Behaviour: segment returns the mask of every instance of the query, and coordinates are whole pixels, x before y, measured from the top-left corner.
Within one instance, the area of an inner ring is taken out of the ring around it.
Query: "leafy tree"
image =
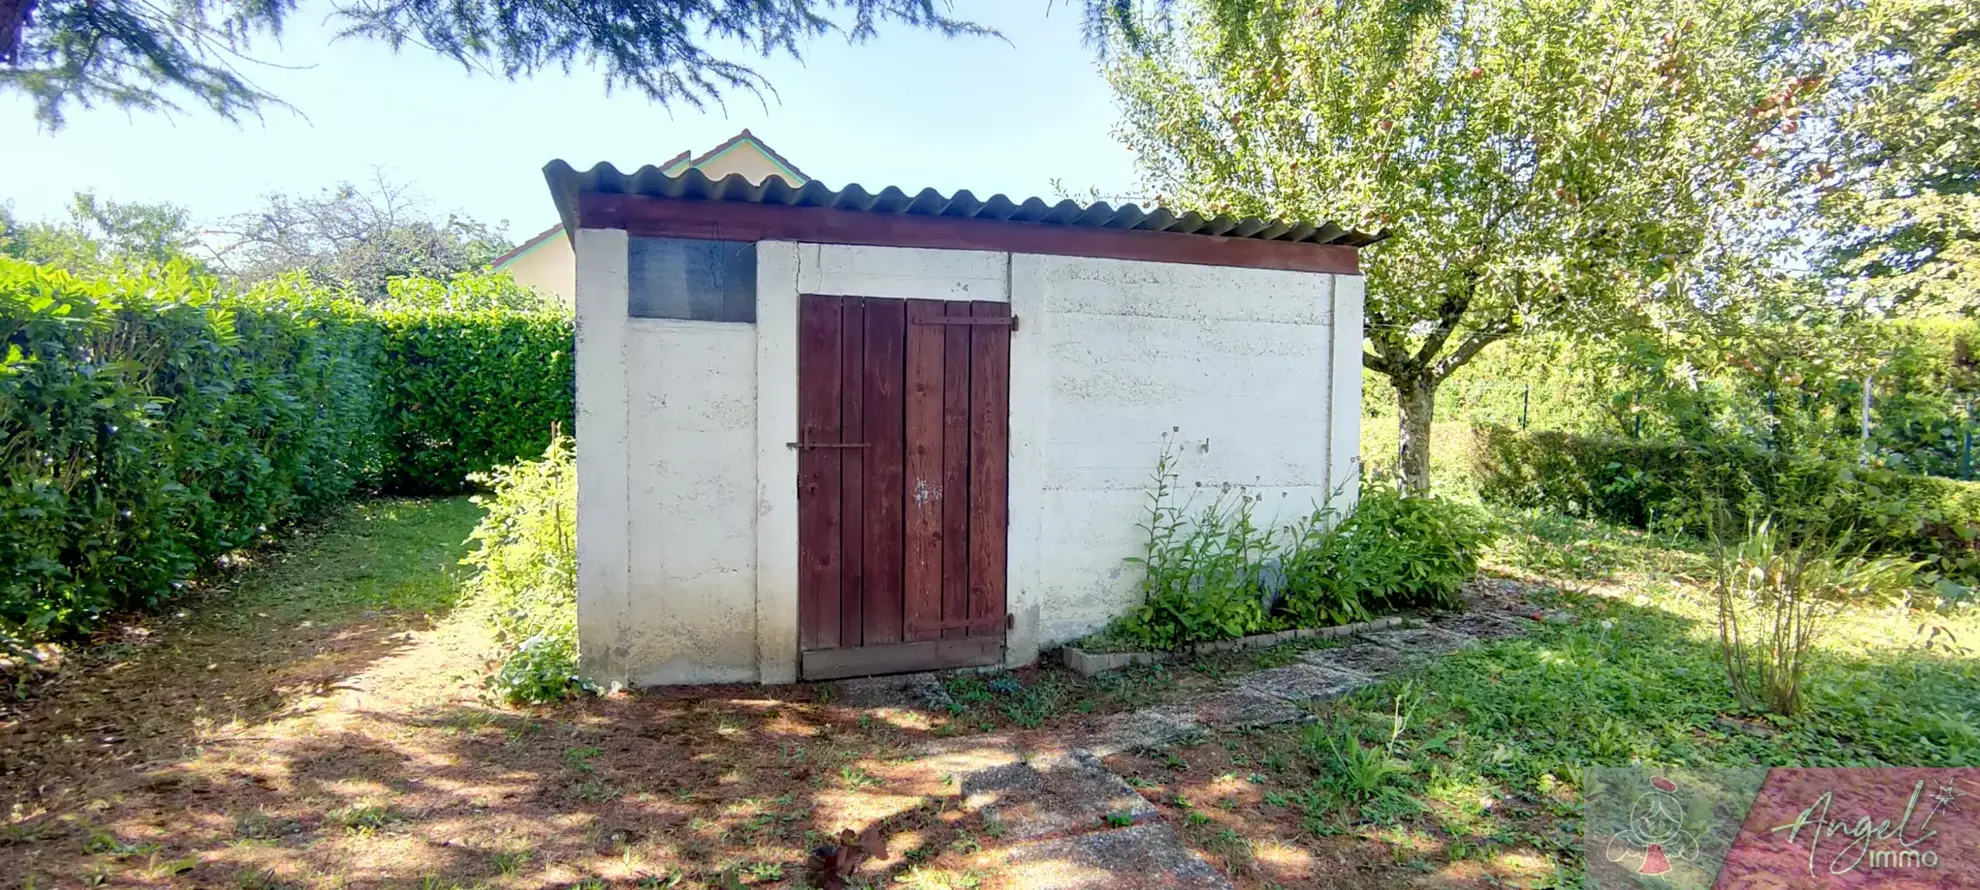
[[[396,50],[410,44],[485,72],[515,80],[548,69],[602,68],[608,88],[634,88],[660,104],[680,100],[699,108],[732,87],[758,93],[769,84],[746,63],[705,48],[711,39],[734,43],[740,56],[799,55],[799,43],[837,32],[858,43],[874,36],[883,21],[950,35],[992,33],[981,27],[947,17],[933,0],[594,0],[495,2],[491,0],[338,0],[331,14],[342,36],[381,40]],[[187,103],[204,106],[230,120],[282,102],[241,73],[256,39],[278,36],[298,4],[293,0],[181,0],[163,5],[141,0],[0,0],[0,89],[19,89],[34,100],[39,121],[58,128],[69,103],[170,111]]]
[[[1826,271],[1852,284],[1856,294],[1873,308],[1915,314],[1980,314],[1980,4],[1967,0],[1872,0],[1853,12],[1853,25],[1865,50],[1843,74],[1830,138],[1819,140],[1809,166],[1809,177],[1822,183],[1821,215],[1833,240]]]
[[[1732,277],[1716,260],[1745,241],[1779,240],[1781,225],[1762,222],[1788,190],[1773,151],[1809,99],[1826,85],[1811,39],[1830,20],[1821,10],[1790,0],[1727,3],[1714,0],[1203,0],[1151,3],[1121,28],[1120,1],[1092,0],[1088,10],[1107,32],[1108,77],[1126,110],[1121,133],[1160,200],[1200,211],[1338,221],[1391,235],[1367,251],[1367,368],[1385,376],[1398,393],[1401,482],[1411,491],[1429,488],[1429,431],[1438,385],[1496,342],[1544,327],[1594,334],[1659,321],[1686,306],[1710,303]]]
[[[364,188],[344,182],[315,196],[267,195],[263,208],[226,219],[217,226],[216,260],[235,278],[252,283],[300,270],[318,281],[349,289],[359,299],[384,299],[390,279],[406,276],[440,279],[483,267],[512,246],[498,228],[453,214],[435,220],[426,201],[409,187],[392,183],[381,174]]]
[[[164,202],[118,202],[101,198],[88,190],[73,194],[66,222],[24,222],[14,219],[10,208],[0,206],[0,256],[58,265],[77,273],[96,273],[131,263],[164,263],[179,259],[195,262],[192,256],[198,245],[198,236],[187,208]]]

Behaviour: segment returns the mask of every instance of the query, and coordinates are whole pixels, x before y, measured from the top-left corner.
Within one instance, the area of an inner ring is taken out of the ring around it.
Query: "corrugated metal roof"
[[[1190,211],[1179,215],[1161,207],[1146,211],[1132,203],[1116,207],[1106,203],[1084,204],[1066,199],[1052,204],[1036,197],[1017,202],[999,193],[984,201],[965,189],[949,196],[928,188],[911,195],[891,185],[874,194],[856,183],[835,191],[816,180],[795,187],[774,176],[754,185],[738,173],[714,181],[695,168],[671,177],[650,164],[629,175],[604,162],[582,172],[557,159],[543,169],[566,229],[575,229],[578,194],[621,194],[680,200],[707,200],[795,207],[820,207],[871,213],[1012,221],[1109,229],[1136,230],[1360,247],[1382,240],[1386,233],[1372,235],[1330,223],[1310,223],[1218,215],[1209,218]]]

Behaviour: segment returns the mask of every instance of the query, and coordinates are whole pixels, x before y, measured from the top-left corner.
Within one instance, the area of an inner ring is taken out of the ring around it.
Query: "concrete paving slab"
[[[1011,885],[1036,890],[1230,890],[1233,885],[1220,871],[1185,848],[1174,828],[1164,822],[1016,845],[1007,852],[1008,864],[1003,876]]]
[[[1301,657],[1304,662],[1325,668],[1350,670],[1378,678],[1413,666],[1415,662],[1408,656],[1394,649],[1374,643],[1361,642],[1349,646],[1303,653]]]
[[[1373,631],[1361,634],[1362,638],[1393,649],[1413,657],[1424,657],[1447,654],[1474,643],[1472,637],[1433,627],[1413,627]]]
[[[1238,688],[1299,703],[1315,700],[1329,700],[1343,696],[1373,682],[1373,678],[1366,674],[1343,667],[1322,666],[1308,663],[1300,663],[1250,674],[1239,679]]]
[[[1071,752],[993,767],[958,777],[965,807],[1001,824],[1004,838],[1022,840],[1066,832],[1102,829],[1108,816],[1126,817],[1138,822],[1159,819],[1159,812],[1121,779],[1107,770],[1096,756],[1084,751]]]
[[[1090,734],[1073,740],[1079,746],[1099,757],[1105,758],[1137,749],[1162,745],[1202,727],[1193,709],[1185,705],[1170,705],[1106,716]]]
[[[888,707],[927,711],[939,711],[948,709],[952,703],[937,673],[925,672],[914,674],[874,677],[841,681],[836,684],[836,703],[847,707],[864,708]]]
[[[1186,702],[1192,708],[1195,724],[1205,727],[1236,728],[1273,725],[1296,721],[1306,716],[1306,711],[1278,696],[1240,687],[1228,689]]]

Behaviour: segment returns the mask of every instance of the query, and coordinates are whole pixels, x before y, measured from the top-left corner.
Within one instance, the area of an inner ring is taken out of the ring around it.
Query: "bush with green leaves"
[[[422,303],[380,309],[375,316],[382,333],[385,380],[381,432],[390,457],[385,463],[382,484],[394,491],[450,493],[469,489],[469,476],[521,457],[540,453],[556,428],[571,429],[575,409],[574,328],[569,312],[524,308],[498,301],[461,301],[445,305]]]
[[[475,498],[487,513],[470,538],[479,545],[463,562],[475,569],[466,587],[466,602],[489,623],[501,652],[501,665],[489,679],[489,689],[514,704],[560,700],[589,689],[578,673],[576,630],[576,475],[573,442],[559,435],[551,440],[539,459],[522,461],[473,476],[492,493]]]
[[[1460,587],[1477,572],[1480,554],[1493,538],[1490,523],[1474,508],[1436,496],[1406,496],[1385,485],[1365,485],[1353,511],[1340,523],[1328,524],[1318,515],[1285,552],[1287,591],[1284,608],[1300,626],[1335,624],[1365,618],[1369,611],[1409,608],[1453,608],[1461,605]]]
[[[214,558],[262,538],[272,526],[336,502],[373,478],[380,458],[376,422],[379,400],[379,334],[357,307],[314,292],[296,280],[282,280],[246,294],[232,295],[181,263],[84,279],[47,267],[0,258],[0,414],[7,436],[0,444],[0,623],[29,638],[84,632],[108,611],[158,606]]]
[[[1143,603],[1116,623],[1115,634],[1144,647],[1170,649],[1268,630],[1269,622],[1258,588],[1258,569],[1272,546],[1272,530],[1259,527],[1252,519],[1258,496],[1226,486],[1218,490],[1212,502],[1198,511],[1176,501],[1176,455],[1166,447],[1156,463],[1146,519],[1138,526],[1144,531],[1144,555],[1126,561],[1143,569]]]
[[[465,490],[471,473],[542,451],[555,428],[573,422],[572,318],[504,277],[467,275],[441,282],[395,281],[393,304],[367,307],[293,276],[234,293],[184,263],[123,268],[84,278],[50,266],[0,258],[0,568],[0,640],[29,641],[86,633],[111,611],[157,607],[228,552],[254,543],[280,523],[320,511],[365,488],[420,492]]]
[[[1854,460],[1863,455],[1875,467],[1953,478],[1975,474],[1968,439],[1980,437],[1980,321],[1965,319],[1872,320],[1826,316],[1738,323],[1722,318],[1725,328],[1683,336],[1640,333],[1592,340],[1560,332],[1531,332],[1506,348],[1486,351],[1454,372],[1437,393],[1436,415],[1439,422],[1707,444],[1734,438],[1794,440],[1795,449]],[[1364,388],[1365,435],[1387,435],[1397,411],[1393,389],[1367,371]],[[1393,447],[1370,455],[1375,464],[1394,463]],[[1863,424],[1865,385],[1870,394],[1867,440]]]
[[[1874,553],[1917,559],[1925,565],[1921,578],[1947,600],[1965,599],[1980,578],[1980,484],[1859,466],[1822,456],[1767,449],[1751,442],[1707,445],[1482,428],[1472,452],[1480,493],[1486,499],[1513,507],[1547,509],[1569,515],[1662,531],[1707,535],[1770,518],[1777,529],[1796,541],[1848,539]]]
[[[1326,506],[1288,524],[1261,523],[1255,516],[1260,496],[1238,487],[1220,487],[1209,504],[1197,510],[1176,500],[1175,456],[1166,449],[1158,460],[1149,497],[1142,555],[1126,561],[1142,570],[1142,603],[1103,632],[1104,646],[1171,649],[1287,628],[1334,626],[1368,618],[1373,611],[1419,607],[1446,608],[1460,604],[1459,587],[1476,572],[1480,553],[1490,538],[1490,526],[1475,509],[1435,497],[1406,497],[1387,487],[1366,486],[1356,507],[1345,519]],[[1266,593],[1271,587],[1279,589],[1276,605]]]

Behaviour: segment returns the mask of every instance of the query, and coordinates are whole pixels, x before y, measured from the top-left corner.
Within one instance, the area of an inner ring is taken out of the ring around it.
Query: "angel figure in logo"
[[[1604,851],[1609,862],[1640,860],[1636,873],[1649,876],[1662,875],[1672,870],[1672,860],[1692,860],[1698,855],[1698,835],[1685,829],[1684,810],[1676,784],[1666,777],[1656,776],[1651,779],[1652,790],[1641,795],[1632,806],[1627,825],[1610,838]]]

